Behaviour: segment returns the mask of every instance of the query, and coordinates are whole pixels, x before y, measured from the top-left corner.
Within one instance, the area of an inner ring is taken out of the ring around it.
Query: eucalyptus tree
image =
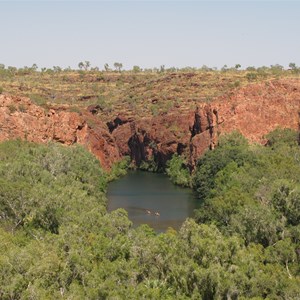
[[[116,62],[115,61],[114,66],[116,70],[116,71],[121,72],[122,67],[123,69],[123,64],[118,62]]]

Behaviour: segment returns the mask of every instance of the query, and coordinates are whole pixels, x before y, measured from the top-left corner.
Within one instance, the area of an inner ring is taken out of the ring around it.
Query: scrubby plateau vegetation
[[[215,150],[207,152],[198,162],[196,169],[192,175],[187,172],[183,158],[175,155],[169,163],[167,171],[170,177],[180,184],[193,186],[202,202],[194,218],[186,220],[178,232],[171,228],[162,234],[156,234],[147,224],[134,229],[124,210],[120,209],[107,214],[105,193],[107,182],[125,171],[126,161],[114,167],[113,175],[104,172],[95,158],[80,146],[64,147],[56,144],[40,145],[18,141],[0,143],[0,299],[211,299],[300,299],[300,153],[297,132],[279,129],[269,134],[267,146],[249,144],[240,134],[234,133],[223,137]]]
[[[90,104],[99,105],[100,109],[98,113],[102,120],[110,121],[112,117],[122,112],[130,116],[146,117],[167,113],[180,109],[182,111],[194,110],[196,104],[201,102],[208,103],[218,96],[228,95],[236,89],[249,84],[280,78],[300,78],[300,68],[293,63],[289,64],[289,69],[285,69],[280,65],[273,65],[269,67],[248,67],[244,69],[238,64],[233,67],[224,66],[220,69],[205,67],[198,68],[188,67],[179,69],[162,67],[145,69],[136,66],[131,70],[122,70],[122,63],[116,63],[112,69],[107,63],[102,71],[97,67],[91,67],[90,62],[80,62],[77,70],[69,68],[63,69],[57,65],[52,68],[39,68],[35,64],[30,67],[17,68],[0,64],[0,93],[7,93],[11,95],[27,96],[35,103],[44,107],[59,106],[69,110],[79,112]]]

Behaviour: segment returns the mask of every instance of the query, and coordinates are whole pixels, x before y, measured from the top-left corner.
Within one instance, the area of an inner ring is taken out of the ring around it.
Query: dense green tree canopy
[[[300,270],[299,266],[300,232],[300,175],[299,150],[294,133],[287,131],[270,134],[269,146],[250,145],[237,132],[220,140],[220,147],[206,153],[199,161],[192,180],[193,186],[201,198],[202,204],[194,219],[187,219],[178,232],[172,229],[157,235],[150,226],[144,225],[134,229],[124,210],[120,209],[107,214],[105,194],[107,182],[117,176],[124,173],[127,163],[123,162],[115,166],[110,174],[103,171],[95,158],[80,147],[65,147],[55,144],[39,145],[18,141],[0,143],[0,299],[222,299],[300,299]],[[190,180],[183,158],[176,156],[169,162],[168,173],[181,185]]]

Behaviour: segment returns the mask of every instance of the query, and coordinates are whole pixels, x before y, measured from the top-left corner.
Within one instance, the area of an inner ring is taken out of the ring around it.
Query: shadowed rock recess
[[[97,157],[104,168],[109,169],[112,164],[125,156],[130,156],[133,162],[138,166],[143,162],[154,161],[159,169],[163,168],[174,153],[182,154],[188,159],[191,169],[195,166],[196,161],[204,152],[217,146],[219,136],[237,129],[252,142],[266,143],[264,136],[277,127],[288,128],[299,130],[300,84],[298,80],[290,79],[283,79],[249,85],[234,91],[229,95],[216,98],[208,104],[199,101],[194,111],[183,110],[179,107],[171,112],[151,117],[140,117],[121,114],[112,116],[110,122],[105,122],[96,114],[100,107],[90,106],[82,112],[69,112],[67,105],[54,105],[46,109],[32,103],[29,98],[6,95],[0,95],[0,141],[18,138],[39,143],[45,143],[53,141],[68,145],[77,143],[83,145]]]

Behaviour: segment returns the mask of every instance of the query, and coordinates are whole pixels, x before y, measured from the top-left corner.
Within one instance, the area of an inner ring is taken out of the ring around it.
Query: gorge
[[[299,130],[299,118],[300,84],[297,79],[281,79],[258,83],[254,83],[233,91],[229,95],[218,97],[208,104],[201,102],[195,104],[197,108],[188,110],[184,107],[176,107],[166,113],[155,116],[135,116],[128,113],[114,112],[104,117],[95,106],[89,106],[86,110],[82,109],[72,112],[69,105],[50,104],[45,108],[33,104],[31,100],[25,97],[5,95],[0,95],[0,141],[18,138],[39,143],[54,141],[67,145],[81,144],[96,156],[104,168],[109,169],[113,163],[118,161],[125,156],[130,156],[132,161],[138,166],[143,162],[149,162],[154,161],[158,169],[164,169],[167,161],[176,153],[187,158],[189,167],[193,169],[197,160],[208,149],[212,149],[217,145],[219,136],[234,130],[240,131],[249,141],[263,144],[267,142],[264,135],[278,127]]]
[[[34,72],[30,75],[2,76],[4,88],[0,97],[0,299],[11,299],[176,299],[299,299],[300,224],[300,173],[299,124],[300,84],[298,78],[286,71],[281,78],[268,78],[250,81],[247,71],[234,71],[230,73],[212,72],[145,74],[64,71],[53,74]],[[169,179],[178,184],[193,188],[184,189],[171,183]],[[128,165],[136,171],[128,171]]]

